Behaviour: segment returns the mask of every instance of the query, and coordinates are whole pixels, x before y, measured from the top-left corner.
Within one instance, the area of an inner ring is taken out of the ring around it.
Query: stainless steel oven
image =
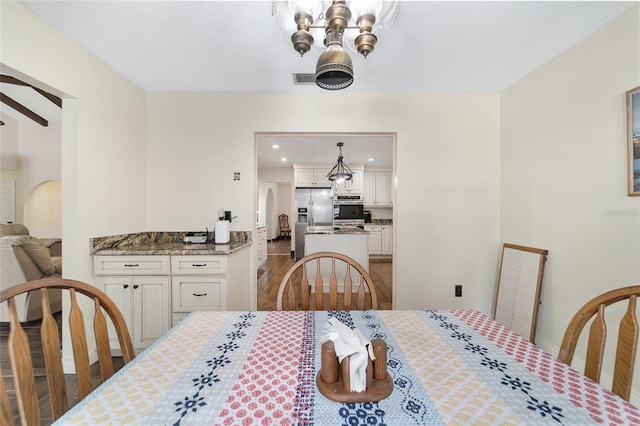
[[[361,195],[337,195],[334,199],[334,226],[357,226],[364,225],[364,217],[365,219],[363,200]]]

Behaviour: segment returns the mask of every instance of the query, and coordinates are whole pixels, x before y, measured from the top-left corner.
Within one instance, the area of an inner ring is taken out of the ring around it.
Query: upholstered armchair
[[[40,239],[29,235],[28,229],[24,225],[15,224],[11,225],[0,225],[0,291],[25,282],[45,278],[60,278],[62,274],[61,239],[57,238],[44,238]],[[29,295],[23,295],[17,299],[17,310],[20,321],[32,321],[42,317],[39,293],[35,292]],[[60,311],[62,307],[61,300],[61,291],[50,292],[52,310]],[[0,321],[8,321],[8,313],[3,308],[0,312]]]

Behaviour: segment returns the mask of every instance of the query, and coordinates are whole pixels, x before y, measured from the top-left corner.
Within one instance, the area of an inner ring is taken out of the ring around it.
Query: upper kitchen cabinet
[[[336,184],[336,190],[337,194],[363,194],[364,168],[352,168],[353,175],[351,179],[340,184]]]
[[[392,207],[392,188],[391,181],[393,173],[390,171],[369,171],[364,172],[363,187],[363,200],[365,206],[376,207]]]
[[[302,187],[311,188],[309,187],[328,188],[331,186],[331,182],[328,180],[327,176],[331,169],[332,165],[317,164],[319,165],[308,165],[310,164],[300,165],[294,164],[294,187]]]

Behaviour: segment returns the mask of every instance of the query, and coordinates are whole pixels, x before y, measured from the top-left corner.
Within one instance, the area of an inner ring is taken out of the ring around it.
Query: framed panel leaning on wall
[[[498,285],[494,310],[494,319],[510,330],[533,343],[535,339],[535,335],[540,294],[540,289],[548,250],[509,244],[504,243],[501,258]]]
[[[640,86],[626,92],[627,116],[628,161],[628,195],[633,196],[640,196]]]

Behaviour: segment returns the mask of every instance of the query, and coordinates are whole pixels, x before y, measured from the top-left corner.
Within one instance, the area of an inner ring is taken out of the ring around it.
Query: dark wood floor
[[[257,310],[276,310],[277,291],[280,283],[287,271],[295,262],[291,256],[290,244],[291,240],[273,240],[267,244],[267,260],[265,265],[257,271]],[[369,269],[369,273],[376,286],[376,293],[378,297],[378,309],[384,310],[388,310],[392,309],[392,260],[389,258],[370,258]]]

